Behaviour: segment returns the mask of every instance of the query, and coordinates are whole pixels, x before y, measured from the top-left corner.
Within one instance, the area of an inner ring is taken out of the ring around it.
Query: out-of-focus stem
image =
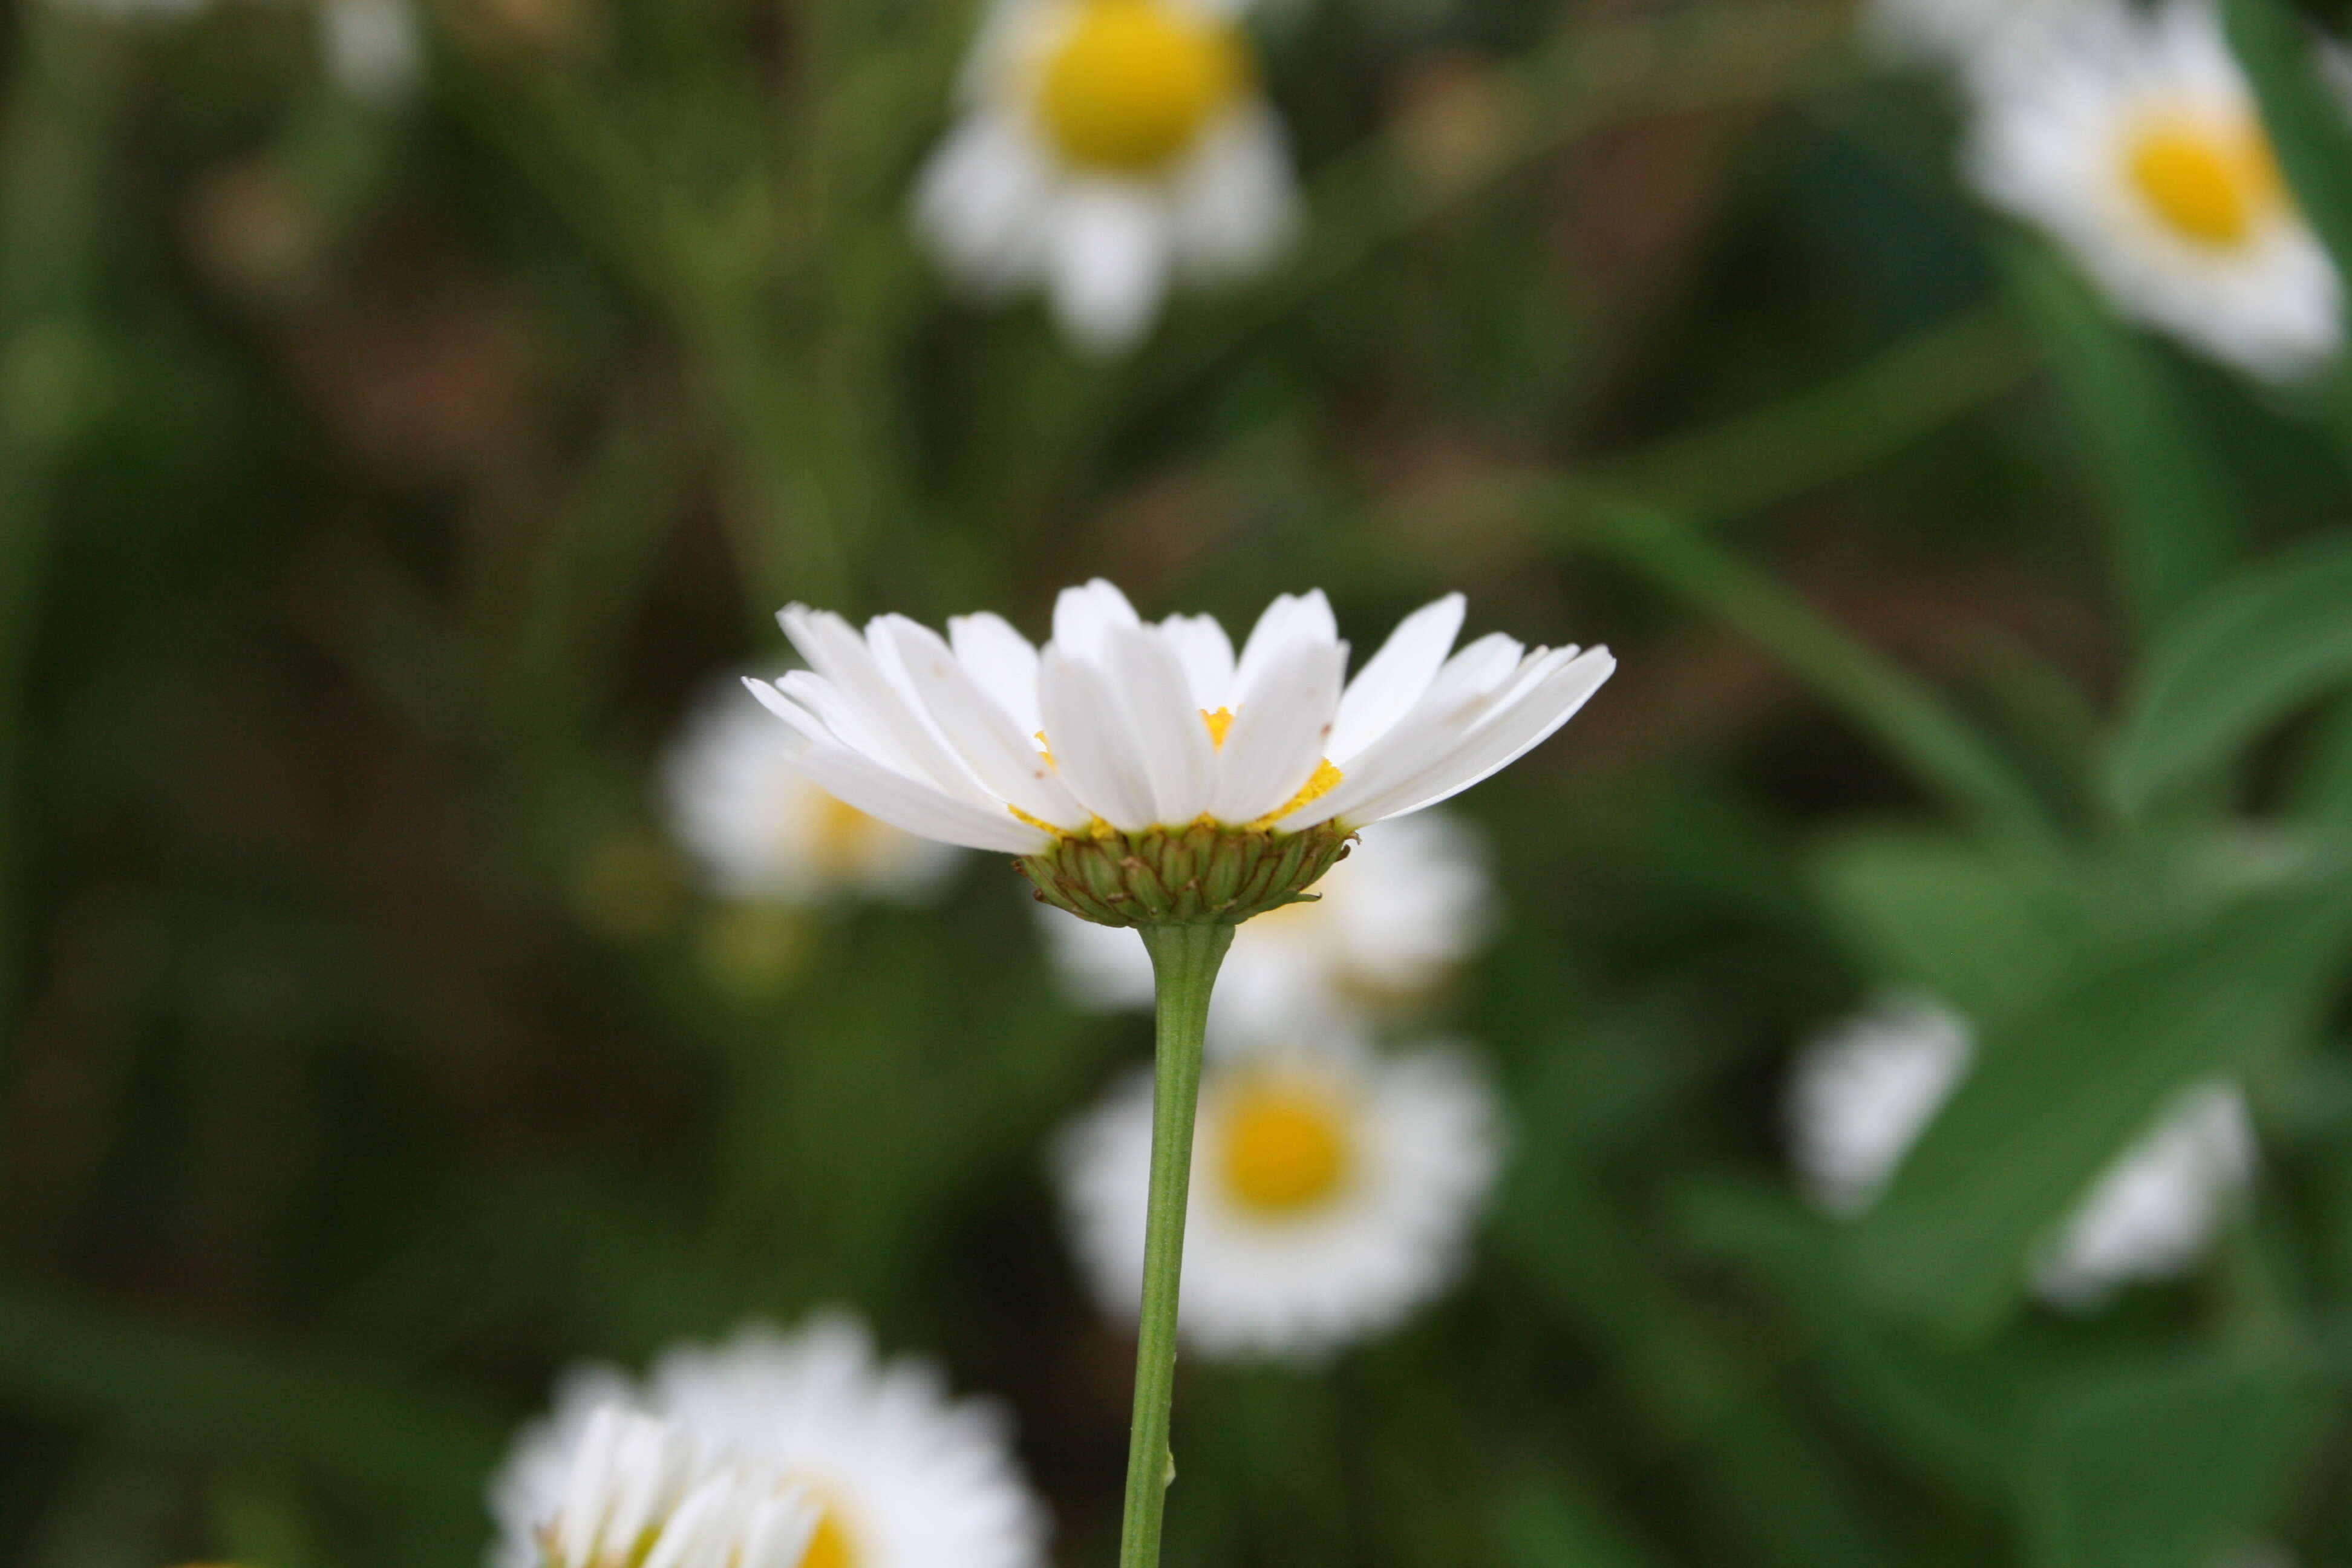
[[[1153,962],[1156,991],[1156,1056],[1153,1134],[1130,1447],[1122,1521],[1119,1568],[1157,1568],[1166,1490],[1173,1476],[1169,1436],[1175,1370],[1178,1306],[1192,1144],[1209,1002],[1218,968],[1233,940],[1234,928],[1224,924],[1171,924],[1141,928],[1141,935]]]

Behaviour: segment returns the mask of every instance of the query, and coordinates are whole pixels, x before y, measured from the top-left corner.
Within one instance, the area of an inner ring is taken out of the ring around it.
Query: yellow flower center
[[[835,877],[851,874],[862,868],[878,847],[886,828],[878,820],[825,793],[814,805],[814,817],[808,842],[810,858],[823,873]]]
[[[2249,121],[2216,122],[2180,115],[2150,119],[2131,137],[2126,152],[2126,170],[2133,188],[2166,226],[2184,240],[2216,249],[2234,249],[2249,242],[2260,223],[2285,203],[2288,196],[2270,143],[2258,124]]]
[[[1270,1215],[1291,1215],[1328,1199],[1344,1180],[1349,1162],[1349,1141],[1339,1109],[1325,1096],[1297,1085],[1262,1082],[1250,1085],[1234,1098],[1223,1118],[1220,1169],[1231,1195],[1244,1206]]]
[[[1158,0],[1083,0],[1070,29],[1048,56],[1037,90],[1036,111],[1050,142],[1074,164],[1128,175],[1154,173],[1187,150],[1203,125],[1247,88],[1251,71],[1239,31],[1223,20]]]
[[[840,1521],[839,1510],[827,1505],[821,1513],[818,1524],[798,1568],[857,1568],[859,1559],[846,1530]]]

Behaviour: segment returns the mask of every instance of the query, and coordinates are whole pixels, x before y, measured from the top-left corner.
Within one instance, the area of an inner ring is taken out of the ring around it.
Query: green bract
[[[1014,865],[1034,886],[1038,899],[1084,919],[1117,928],[1175,924],[1234,924],[1308,897],[1307,890],[1349,852],[1355,832],[1334,822],[1293,833],[1201,822],[1181,829],[1154,827],[1134,835],[1110,830],[1083,837],[1065,835],[1047,849],[1015,859]]]

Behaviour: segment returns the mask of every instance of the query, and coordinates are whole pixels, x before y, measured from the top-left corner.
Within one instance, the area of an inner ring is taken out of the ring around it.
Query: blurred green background
[[[2282,1542],[2305,1564],[2352,1563],[2352,1064],[2342,998],[2352,934],[2352,389],[2260,393],[2114,323],[2053,253],[1979,212],[1954,181],[1950,96],[1868,58],[1845,5],[1815,0],[1297,0],[1255,22],[1310,205],[1305,242],[1270,278],[1176,307],[1142,353],[1108,367],[1072,357],[1032,303],[987,313],[955,301],[906,234],[906,184],[940,131],[975,7],[945,0],[436,0],[424,80],[399,103],[359,102],[324,79],[304,6],[226,0],[165,22],[23,0],[6,8],[0,138],[0,1561],[40,1568],[137,1568],[214,1557],[269,1568],[421,1568],[478,1560],[484,1478],[558,1367],[837,1301],[1011,1404],[1065,1563],[1108,1561],[1124,1450],[1129,1346],[1090,1311],[1064,1252],[1040,1150],[1054,1126],[1148,1047],[1148,1025],[1059,1002],[1018,879],[974,857],[943,907],[749,917],[704,900],[660,830],[653,770],[681,716],[716,674],[782,657],[770,615],[788,598],[925,618],[991,605],[1041,636],[1055,588],[1105,574],[1144,607],[1248,620],[1274,592],[1324,585],[1360,648],[1437,592],[1466,590],[1474,629],[1613,646],[1623,671],[1563,737],[1464,801],[1496,841],[1507,921],[1456,1002],[1507,1087],[1518,1146],[1463,1289],[1323,1373],[1187,1367],[1170,1564],[2208,1568],[2226,1542]],[[2026,1247],[2170,1091],[2220,1069],[2247,1079],[2263,1143],[2256,1201],[2195,1278],[2071,1319],[2019,1301]],[[1879,1213],[1848,1235],[1808,1212],[1787,1178],[1779,1097],[1792,1045],[1889,981],[1928,985],[1978,1016],[1997,1047]],[[2289,147],[2299,182],[2346,150]]]

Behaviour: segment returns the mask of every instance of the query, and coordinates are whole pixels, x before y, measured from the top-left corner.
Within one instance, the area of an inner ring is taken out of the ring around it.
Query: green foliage
[[[2112,765],[2116,789],[2127,808],[2143,808],[2163,789],[2221,767],[2283,719],[2352,678],[2352,533],[2333,531],[2307,540],[2285,553],[2244,569],[2206,592],[2150,652],[2126,712]]]
[[[1068,1565],[1112,1556],[1133,1347],[1082,1291],[1063,1246],[1045,1152],[1057,1126],[1148,1050],[1148,1023],[1075,1007],[1055,987],[1026,886],[999,858],[971,858],[940,906],[746,907],[709,894],[664,835],[656,769],[684,711],[719,678],[783,659],[772,615],[788,598],[932,620],[986,605],[1042,633],[1056,587],[1103,573],[1147,608],[1247,617],[1275,592],[1324,584],[1360,651],[1403,611],[1460,587],[1477,631],[1612,646],[1622,671],[1575,725],[1459,804],[1497,847],[1498,923],[1486,950],[1400,1032],[1468,1041],[1505,1087],[1515,1153],[1456,1290],[1395,1332],[1307,1369],[1179,1362],[1168,1568],[2209,1568],[2222,1543],[2279,1542],[2312,1568],[2352,1561],[2340,1368],[2352,1277],[2345,994],[2352,931],[2352,403],[2250,390],[2119,322],[2067,261],[1982,222],[1952,176],[1951,106],[1918,79],[1876,80],[1831,0],[1706,0],[1643,6],[1430,0],[1264,5],[1252,25],[1306,187],[1301,247],[1270,275],[1177,300],[1159,334],[1122,364],[1072,355],[1034,305],[957,293],[907,237],[907,184],[946,125],[976,5],[889,0],[456,0],[428,8],[429,78],[401,105],[362,104],[320,79],[307,7],[213,5],[174,21],[36,0],[15,9],[0,118],[0,1562],[32,1568],[440,1568],[479,1560],[484,1478],[562,1370],[839,1301],[1010,1411]],[[2022,1299],[2034,1248],[2180,1087],[2221,1072],[2244,1082],[2264,1142],[2252,1213],[2193,1275],[2070,1317]],[[1981,1058],[1866,1219],[1816,1214],[1790,1178],[1780,1110],[1793,1052],[1886,986],[1930,992],[1977,1026]],[[2352,149],[2313,68],[2313,37],[2278,0],[2225,6],[2296,192],[2338,258],[2352,258]]]

